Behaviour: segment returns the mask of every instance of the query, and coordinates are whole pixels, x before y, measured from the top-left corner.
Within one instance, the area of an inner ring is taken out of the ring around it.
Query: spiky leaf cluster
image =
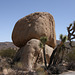
[[[43,43],[41,44],[45,44],[47,42],[47,38],[48,37],[44,36],[40,38],[40,41]]]
[[[61,33],[60,35],[60,39],[62,43],[65,43],[67,40],[68,39],[66,35],[64,37]]]
[[[40,48],[43,48],[43,45],[40,41],[39,47],[40,45]]]

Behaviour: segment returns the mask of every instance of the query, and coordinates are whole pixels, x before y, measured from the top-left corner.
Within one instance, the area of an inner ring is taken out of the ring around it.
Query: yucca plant
[[[44,60],[45,68],[47,68],[47,65],[45,52],[45,45],[47,41],[47,37],[46,36],[42,36],[40,39],[41,43],[40,42],[40,47],[44,49],[43,50]]]
[[[61,61],[62,62],[64,54],[65,48],[65,44],[64,44],[67,40],[68,39],[66,35],[64,37],[61,33],[60,35],[60,39],[61,43],[60,42],[61,47],[60,48],[60,53],[62,50],[62,54]]]
[[[67,36],[65,35],[64,37],[61,33],[60,36],[60,40],[63,45],[67,40]]]
[[[65,43],[67,39],[67,36],[62,36],[64,35],[60,34],[60,44],[57,45],[53,51],[52,54],[50,58],[50,63],[49,61],[48,69],[51,65],[55,65],[58,61],[58,64],[60,62],[58,58],[61,51],[62,51],[62,53],[61,62],[63,60],[64,50],[65,46],[64,42]]]
[[[68,39],[70,43],[69,45],[72,47],[73,47],[72,44],[73,39],[75,39],[75,21],[68,26],[70,27],[67,27],[68,35]]]

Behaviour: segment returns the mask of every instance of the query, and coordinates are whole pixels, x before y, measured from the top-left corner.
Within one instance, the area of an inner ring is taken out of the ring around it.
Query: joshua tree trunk
[[[45,46],[44,44],[43,50],[44,62],[44,63],[47,70],[47,64],[46,59],[45,50]]]
[[[61,62],[63,61],[64,54],[64,50],[62,51]]]
[[[50,67],[53,61],[55,53],[56,53],[57,49],[57,47],[56,47],[53,52],[50,58],[50,63],[49,61],[48,69]]]

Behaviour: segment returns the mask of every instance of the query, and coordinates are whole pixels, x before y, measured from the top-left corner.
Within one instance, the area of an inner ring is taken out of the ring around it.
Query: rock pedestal
[[[40,41],[36,39],[31,39],[31,40],[27,42],[27,43],[24,47],[20,48],[20,49],[15,57],[14,61],[17,61],[19,58],[20,63],[21,61],[23,65],[25,69],[25,70],[29,70],[37,67],[39,63],[44,63],[43,55],[43,51],[41,47],[40,49],[39,43],[40,45]],[[46,49],[45,48],[46,52],[47,63],[49,63],[51,54],[52,54],[53,50],[53,48],[52,48],[47,45],[45,45]]]

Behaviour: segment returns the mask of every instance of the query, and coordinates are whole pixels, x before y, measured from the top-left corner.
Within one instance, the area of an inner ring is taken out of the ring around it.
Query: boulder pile
[[[44,62],[43,59],[43,52],[42,47],[41,49],[39,45],[40,43],[40,39],[42,36],[46,36],[48,39],[47,43],[46,44],[46,54],[47,62],[48,64],[50,60],[49,60],[51,55],[53,51],[53,49],[56,45],[56,40],[55,27],[55,23],[54,19],[52,15],[46,12],[36,12],[34,13],[33,13],[24,17],[17,21],[17,22],[14,27],[12,34],[12,40],[14,44],[18,47],[19,47],[19,49],[14,59],[14,61],[19,61],[23,63],[26,70],[34,69],[39,62]]]

